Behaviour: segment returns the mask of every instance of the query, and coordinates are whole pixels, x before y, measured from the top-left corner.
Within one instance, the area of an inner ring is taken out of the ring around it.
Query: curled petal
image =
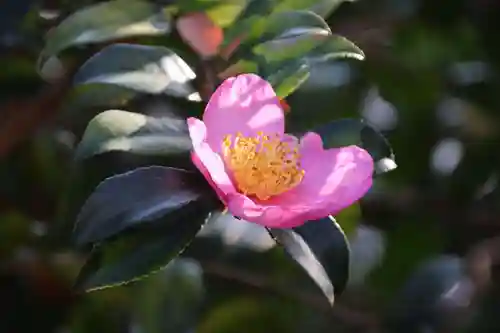
[[[206,127],[204,123],[198,119],[194,118],[188,118],[187,122],[190,135],[193,145],[193,149],[192,158],[193,162],[204,176],[217,193],[221,200],[225,203],[228,194],[237,192],[230,178],[225,169],[224,163],[221,157],[213,151],[206,141]]]
[[[264,202],[255,201],[238,193],[229,195],[227,204],[230,211],[236,216],[268,227],[279,228],[287,228],[299,226],[310,220],[316,220],[338,212],[360,199],[370,188],[372,184],[373,167],[373,161],[370,155],[364,149],[354,146],[324,150],[320,136],[314,133],[309,133],[301,141],[301,162],[305,175],[301,183],[294,189]]]
[[[301,165],[306,173],[300,185],[292,191],[296,198],[301,198],[301,204],[308,201],[311,206],[310,213],[318,218],[324,217],[329,214],[334,214],[351,205],[365,195],[372,185],[372,178],[374,170],[374,163],[372,158],[366,150],[356,146],[350,146],[333,149],[323,150],[321,137],[315,133],[308,133],[303,138],[301,144]]]
[[[265,80],[254,74],[243,74],[225,80],[217,89],[212,96],[204,112],[203,119],[207,129],[207,141],[214,152],[220,152],[221,148],[221,143],[226,135],[234,135],[240,132],[245,136],[256,136],[259,131],[269,134],[277,134],[282,135],[284,132],[284,115],[279,99],[276,95],[271,85]]]
[[[229,211],[235,216],[250,222],[256,223],[266,227],[275,228],[292,228],[303,224],[307,221],[301,217],[306,215],[304,209],[307,207],[294,207],[292,208],[284,206],[262,204],[255,201],[240,193],[235,193],[228,196],[227,206]]]

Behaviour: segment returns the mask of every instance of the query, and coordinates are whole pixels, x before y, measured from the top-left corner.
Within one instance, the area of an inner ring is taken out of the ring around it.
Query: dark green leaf
[[[67,48],[78,45],[102,42],[132,36],[156,35],[168,33],[171,29],[171,25],[167,13],[162,8],[148,2],[139,0],[114,0],[89,6],[69,16],[50,32],[47,36],[45,46],[38,60],[38,68],[41,73],[45,64],[48,60]]]
[[[74,237],[77,244],[82,245],[101,241],[132,227],[136,227],[141,224],[155,221],[167,215],[175,215],[178,210],[192,202],[202,198],[200,187],[194,184],[196,174],[178,169],[159,166],[151,166],[138,169],[106,179],[99,185],[83,206],[77,219],[74,231]]]
[[[321,289],[332,305],[335,299],[344,289],[348,280],[349,268],[349,247],[348,242],[342,230],[332,217],[328,217],[323,219],[315,221],[310,221],[302,226],[291,229],[268,229],[271,235],[286,251],[310,276]]]
[[[198,101],[202,99],[190,83],[196,76],[187,63],[175,53],[167,48],[161,47],[127,44],[116,44],[107,47],[92,57],[79,68],[74,79],[75,85],[108,84],[119,86],[143,93],[158,94],[166,94]]]
[[[353,119],[341,119],[322,126],[315,130],[322,137],[325,148],[330,148],[341,147],[351,145],[358,145],[369,151],[375,162],[375,170],[378,175],[395,169],[397,166],[395,162],[395,156],[390,145],[383,135],[375,129],[361,120]]]
[[[177,154],[191,151],[191,141],[187,129],[187,125],[185,120],[174,116],[152,117],[130,112],[118,110],[108,110],[98,115],[90,122],[76,151],[76,158],[81,159],[111,151],[125,151],[137,154],[146,155],[162,155]]]
[[[183,153],[165,156],[154,156],[140,155],[122,151],[111,151],[104,154],[100,154],[74,163],[73,167],[69,172],[64,190],[60,194],[60,203],[57,214],[57,224],[54,225],[57,230],[52,233],[54,236],[53,242],[63,242],[63,246],[72,246],[70,241],[75,222],[81,209],[85,202],[101,182],[110,177],[115,176],[132,171],[138,168],[156,165],[166,166],[186,170],[197,171],[191,160],[190,154]]]
[[[89,84],[79,85],[73,88],[65,99],[63,115],[71,119],[81,116],[81,112],[80,111],[92,108],[98,108],[101,110],[104,108],[122,107],[134,98],[138,93],[131,89],[112,84],[97,83],[95,84]]]
[[[141,226],[139,229],[123,234],[118,237],[100,244],[95,247],[79,275],[74,287],[80,290],[91,291],[125,284],[138,280],[162,269],[175,257],[186,248],[201,228],[212,207],[202,200],[191,202],[176,212],[151,224]]]

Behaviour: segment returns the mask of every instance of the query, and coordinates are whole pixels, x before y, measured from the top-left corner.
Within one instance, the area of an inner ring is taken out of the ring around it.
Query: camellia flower
[[[321,137],[317,133],[309,132],[300,139],[285,133],[284,113],[280,101],[270,84],[255,74],[243,74],[225,80],[213,94],[205,110],[202,120],[191,118],[187,120],[193,147],[192,160],[213,188],[230,213],[239,218],[268,227],[287,228],[299,226],[310,220],[316,220],[336,213],[352,204],[363,196],[372,186],[373,160],[367,151],[357,146],[329,149],[324,149]]]

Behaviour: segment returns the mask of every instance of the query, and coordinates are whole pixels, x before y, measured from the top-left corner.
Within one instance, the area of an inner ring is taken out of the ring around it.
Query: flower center
[[[232,135],[227,135],[224,139],[222,145],[222,152],[224,156],[226,164],[231,170],[235,181],[239,191],[246,195],[253,195],[262,200],[266,200],[273,196],[283,193],[295,187],[302,181],[305,171],[301,169],[299,159],[300,157],[296,147],[291,147],[289,143],[281,141],[279,136],[269,136],[259,132],[256,137],[245,137],[239,132],[232,141]]]

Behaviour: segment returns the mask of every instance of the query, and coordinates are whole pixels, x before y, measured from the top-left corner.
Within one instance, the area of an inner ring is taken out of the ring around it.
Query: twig
[[[379,319],[373,314],[362,313],[346,307],[340,304],[336,304],[332,307],[322,296],[298,290],[294,288],[273,282],[270,279],[263,275],[237,268],[218,262],[201,260],[200,263],[205,273],[225,279],[232,280],[256,288],[261,289],[267,292],[271,292],[282,297],[290,298],[301,303],[318,310],[355,328],[363,329],[363,332],[379,332]]]

